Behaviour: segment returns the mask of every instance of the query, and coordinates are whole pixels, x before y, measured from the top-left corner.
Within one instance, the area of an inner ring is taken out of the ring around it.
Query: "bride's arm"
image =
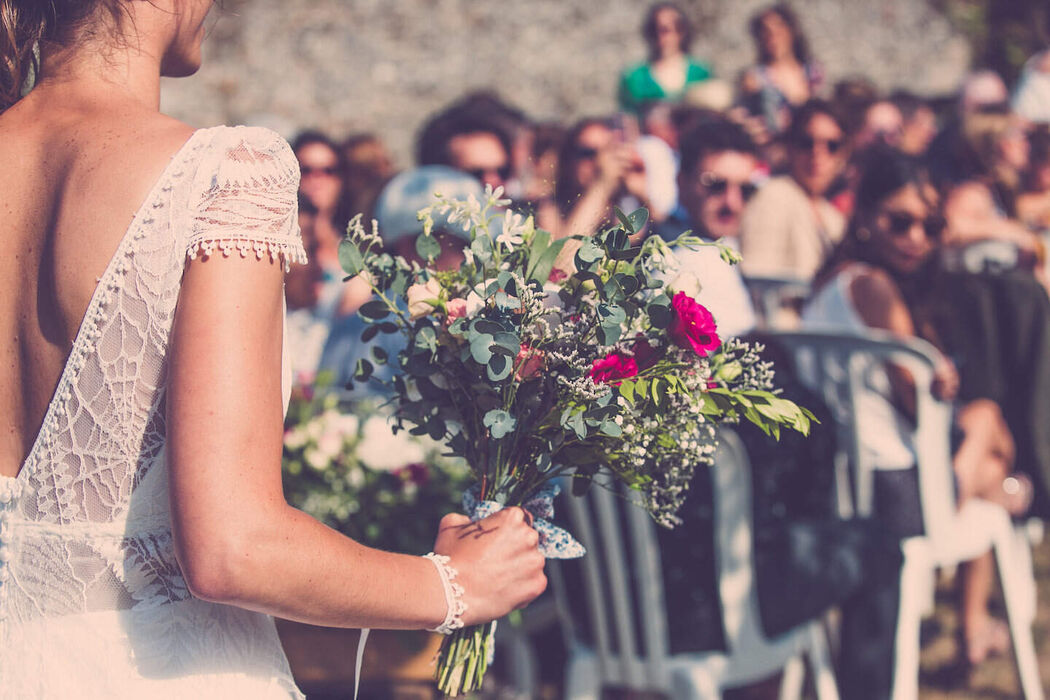
[[[167,407],[167,430],[173,525],[178,560],[192,592],[200,598],[232,604],[299,621],[330,626],[393,628],[434,628],[445,619],[446,605],[440,578],[432,563],[420,557],[388,553],[362,546],[286,504],[281,479],[283,420],[281,400],[282,263],[217,254],[212,258],[187,264],[171,339]],[[508,509],[474,526],[460,515],[444,519],[434,550],[449,555],[466,590],[467,624],[493,619],[527,603],[544,589],[543,559],[536,548],[536,534],[520,509]]]

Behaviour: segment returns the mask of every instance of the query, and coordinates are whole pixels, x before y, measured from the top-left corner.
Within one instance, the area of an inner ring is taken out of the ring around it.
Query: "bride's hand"
[[[433,552],[449,556],[452,567],[458,571],[456,581],[464,587],[463,600],[468,607],[462,618],[467,625],[490,621],[526,605],[545,590],[547,581],[543,571],[545,559],[538,549],[538,534],[531,524],[531,518],[522,508],[512,507],[500,511],[475,523],[462,514],[449,514],[442,519]]]

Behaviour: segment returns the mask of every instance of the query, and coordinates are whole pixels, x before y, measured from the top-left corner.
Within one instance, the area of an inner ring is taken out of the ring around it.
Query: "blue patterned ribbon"
[[[572,559],[582,557],[586,552],[585,548],[564,529],[556,526],[550,520],[554,514],[553,501],[560,491],[558,484],[548,483],[523,503],[521,507],[533,516],[533,526],[539,534],[539,550],[548,559]],[[474,522],[478,521],[503,509],[504,505],[492,500],[480,500],[478,496],[479,488],[475,486],[466,491],[463,496],[463,509]]]

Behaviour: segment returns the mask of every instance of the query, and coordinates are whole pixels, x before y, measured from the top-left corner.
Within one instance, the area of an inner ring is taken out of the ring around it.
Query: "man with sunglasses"
[[[715,241],[736,248],[745,205],[756,192],[760,171],[756,148],[751,138],[741,126],[723,119],[715,119],[697,123],[680,136],[680,166],[678,178],[679,206],[668,220],[656,228],[657,234],[670,241],[687,230],[708,241]],[[721,334],[741,335],[755,326],[755,312],[738,268],[722,261],[717,248],[676,249],[681,276],[675,283],[691,293],[712,312]],[[697,288],[685,289],[687,285]]]
[[[810,281],[837,242],[842,238],[845,228],[845,217],[828,200],[825,195],[844,167],[846,161],[845,130],[840,119],[827,101],[814,99],[807,102],[795,113],[787,134],[789,174],[771,179],[751,202],[743,219],[740,237],[743,272],[750,276],[776,277]]]
[[[483,185],[489,185],[494,188],[506,185],[512,174],[511,155],[511,138],[495,120],[465,108],[454,106],[432,118],[422,129],[418,141],[418,165],[445,165],[469,174]]]

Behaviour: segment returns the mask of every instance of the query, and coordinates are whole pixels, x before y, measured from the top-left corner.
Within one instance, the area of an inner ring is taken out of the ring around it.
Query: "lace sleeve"
[[[218,250],[226,257],[237,251],[243,258],[252,253],[260,260],[268,254],[273,261],[282,256],[287,270],[292,262],[306,263],[306,255],[299,232],[297,212],[297,193],[299,182],[299,166],[288,144],[274,132],[260,128],[239,127],[219,129],[212,143],[210,157],[201,163],[195,190],[199,195],[186,248],[187,258],[208,257]]]

